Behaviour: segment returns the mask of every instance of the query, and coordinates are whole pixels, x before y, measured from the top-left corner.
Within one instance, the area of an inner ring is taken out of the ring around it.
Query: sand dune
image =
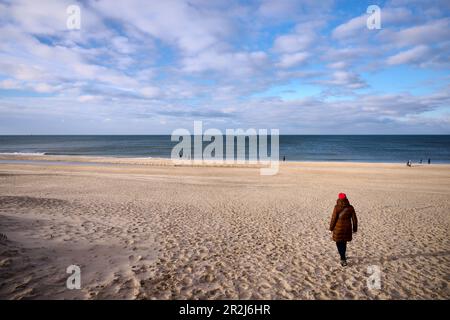
[[[282,299],[450,299],[450,293],[450,165],[425,165],[408,168],[402,164],[308,163],[283,163],[277,176],[260,176],[258,168],[210,166],[206,167],[174,166],[166,160],[53,157],[47,156],[41,160],[59,160],[61,164],[0,164],[0,233],[6,237],[0,236],[0,298],[9,299]],[[361,227],[348,247],[349,266],[343,269],[327,228],[337,192],[346,192],[357,211]],[[66,268],[72,264],[81,266],[81,290],[68,290],[65,285],[67,277]],[[381,269],[381,289],[368,289],[368,268],[372,264]],[[89,161],[97,164],[65,165],[65,161]]]

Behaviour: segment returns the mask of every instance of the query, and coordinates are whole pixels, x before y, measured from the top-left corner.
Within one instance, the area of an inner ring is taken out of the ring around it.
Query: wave
[[[32,156],[43,156],[48,154],[44,152],[0,152],[0,155],[15,155]]]

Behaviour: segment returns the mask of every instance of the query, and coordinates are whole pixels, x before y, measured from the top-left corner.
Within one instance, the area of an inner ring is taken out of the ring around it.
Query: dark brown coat
[[[347,199],[338,199],[333,211],[331,220],[330,225],[330,229],[333,233],[333,240],[337,242],[346,241],[352,241],[352,230],[357,233],[357,223],[358,225],[356,214],[354,208],[349,203]]]

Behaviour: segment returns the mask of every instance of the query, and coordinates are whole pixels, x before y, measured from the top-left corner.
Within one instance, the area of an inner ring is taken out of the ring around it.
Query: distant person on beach
[[[411,167],[411,160],[408,160],[406,165],[409,167]]]
[[[346,257],[346,250],[347,242],[352,240],[352,232],[355,233],[357,232],[357,220],[356,213],[353,207],[349,202],[345,193],[339,193],[337,201],[333,211],[331,220],[330,225],[330,229],[333,233],[332,237],[336,244],[341,261],[341,266],[347,266]]]
[[[429,158],[428,160],[428,164],[431,164],[431,159]]]
[[[286,159],[284,155],[283,157],[283,161],[287,160]]]

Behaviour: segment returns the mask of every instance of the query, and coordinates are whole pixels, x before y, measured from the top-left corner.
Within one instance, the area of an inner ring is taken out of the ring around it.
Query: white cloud
[[[291,53],[303,50],[310,46],[314,40],[314,35],[310,33],[305,33],[303,34],[295,34],[281,35],[275,39],[274,48],[275,52],[287,53]]]
[[[206,51],[196,56],[184,58],[182,61],[183,69],[186,72],[220,71],[226,74],[237,75],[249,75],[254,73],[264,66],[267,61],[267,54],[261,51],[247,52],[220,52],[209,50],[211,51]]]
[[[367,16],[363,15],[364,16],[360,16],[353,18],[347,22],[340,25],[333,30],[332,35],[333,37],[337,39],[348,38],[358,33],[363,32],[367,30],[366,22],[367,20]]]
[[[18,81],[10,79],[5,79],[7,80],[0,81],[0,88],[5,89],[16,89],[20,88],[20,83]]]
[[[128,38],[121,36],[116,36],[118,37],[114,37],[111,41],[111,43],[117,51],[123,54],[129,54],[135,51],[135,49],[132,44],[131,45],[128,39]]]
[[[159,88],[150,86],[146,86],[139,90],[140,93],[146,98],[154,98],[158,97],[161,93],[161,91]]]
[[[53,86],[46,83],[35,83],[37,84],[33,85],[33,89],[37,92],[44,93],[50,93],[56,91],[57,88]]]
[[[345,22],[336,27],[332,32],[332,37],[339,40],[361,41],[362,38],[377,34],[376,30],[369,30],[367,27],[367,20],[370,15],[364,12],[364,13]],[[408,8],[400,7],[391,7],[388,5],[380,8],[380,12],[381,26],[382,30],[387,28],[391,29],[400,24],[411,22],[414,18],[413,13]]]
[[[419,25],[407,28],[404,28],[397,31],[393,30],[388,30],[382,34],[380,41],[388,41],[398,46],[404,46],[419,45],[441,43],[444,41],[450,41],[450,35],[448,31],[450,28],[450,18],[441,19],[435,20]]]
[[[97,102],[104,99],[102,98],[104,97],[93,95],[82,95],[77,98],[77,101],[84,103],[89,102]]]
[[[339,61],[331,63],[328,66],[333,69],[343,69],[348,67],[348,63],[344,61]]]
[[[150,35],[164,42],[178,47],[187,54],[195,54],[215,44],[220,41],[221,37],[230,32],[232,26],[229,21],[225,19],[222,12],[192,5],[185,1],[156,1],[151,3],[151,10],[146,10],[149,5],[147,1],[139,0],[131,0],[124,2],[117,2],[112,5],[107,1],[101,0],[92,4],[97,11],[104,16],[120,20],[124,23],[132,25],[145,34]]]
[[[324,84],[353,90],[356,89],[360,89],[366,87],[367,85],[359,76],[359,75],[353,72],[338,70],[333,72],[330,80],[318,81]]]
[[[300,64],[305,63],[310,56],[308,53],[304,52],[298,52],[296,53],[290,54],[286,54],[282,55],[280,61],[276,64],[280,67],[283,68],[288,68],[299,65]]]
[[[411,63],[416,63],[424,60],[424,56],[425,58],[431,50],[426,46],[422,45],[421,46],[417,46],[413,48],[399,53],[389,57],[386,62],[390,65],[404,64]]]
[[[50,35],[56,35],[62,32],[68,32],[66,23],[69,16],[66,10],[71,5],[76,5],[80,7],[80,15],[82,23],[82,30],[86,33],[98,29],[100,24],[99,18],[83,5],[82,1],[62,0],[42,0],[38,1],[28,0],[14,0],[3,6],[4,14],[8,16],[8,20],[14,22],[17,27],[26,32],[31,34]]]

